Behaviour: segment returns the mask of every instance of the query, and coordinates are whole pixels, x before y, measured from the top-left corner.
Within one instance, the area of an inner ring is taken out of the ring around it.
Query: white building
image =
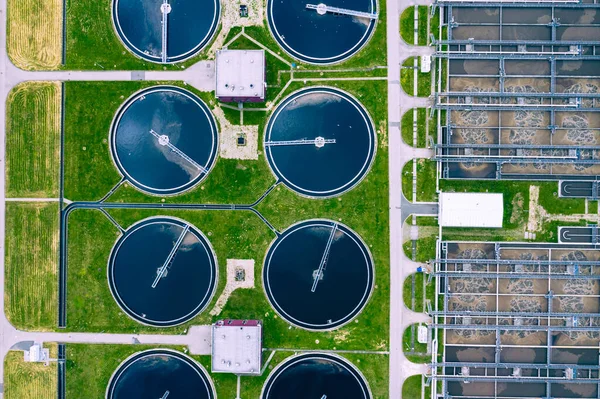
[[[212,328],[212,372],[219,373],[232,373],[238,375],[260,375],[262,360],[262,326],[260,322],[256,320],[221,320],[214,324]]]
[[[264,50],[226,50],[217,50],[215,63],[216,67],[216,96],[220,101],[227,102],[262,102],[265,100],[266,88],[266,72],[265,55]]]
[[[503,225],[503,216],[504,212],[503,201],[503,195],[500,193],[441,193],[439,199],[439,213],[438,217],[439,225],[443,227],[470,227],[501,228]]]

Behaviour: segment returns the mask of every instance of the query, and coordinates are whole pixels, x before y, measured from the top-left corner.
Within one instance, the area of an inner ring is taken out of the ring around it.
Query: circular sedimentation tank
[[[266,157],[270,167],[275,176],[293,191],[308,197],[330,197],[342,194],[357,185],[368,172],[375,156],[376,146],[376,134],[371,118],[362,104],[348,93],[335,88],[320,87],[305,89],[295,92],[279,104],[268,121],[265,134],[264,144]]]
[[[108,264],[108,280],[111,293],[122,310],[132,318],[140,323],[160,327],[167,327],[181,324],[191,319],[201,312],[209,303],[215,291],[218,271],[215,255],[209,242],[203,234],[193,226],[182,220],[163,217],[154,217],[142,221],[130,227],[116,242],[111,252]]]
[[[263,285],[269,301],[280,316],[293,325],[310,330],[329,330],[337,328],[349,322],[360,313],[366,304],[373,289],[374,275],[374,267],[370,252],[360,237],[343,224],[327,220],[310,220],[293,225],[280,235],[271,245],[267,253],[263,270]]]
[[[113,374],[109,383],[106,394],[106,399],[158,399],[166,397],[176,399],[212,399],[216,397],[212,383],[205,369],[192,359],[179,352],[165,349],[154,349],[134,354],[124,361]]]
[[[267,0],[267,16],[268,24],[272,34],[281,47],[291,56],[304,62],[314,64],[330,64],[340,62],[350,57],[359,51],[368,41],[376,26],[376,19],[367,18],[361,13],[374,14],[378,12],[376,0],[330,0],[322,2],[283,0]]]
[[[195,55],[207,45],[215,34],[218,25],[220,13],[220,0],[113,0],[112,7],[112,19],[117,35],[125,46],[138,57],[151,62],[162,63],[171,63],[183,61]],[[166,49],[166,57],[163,57],[163,49]],[[166,25],[164,30],[163,22],[166,18]]]
[[[261,399],[299,399],[312,398],[343,399],[371,399],[370,390],[365,378],[350,362],[343,358],[335,355],[316,353],[311,353],[291,357],[282,362],[269,376],[263,388]]]
[[[113,160],[122,175],[136,188],[146,193],[154,195],[174,195],[188,190],[204,179],[208,175],[216,160],[218,152],[218,135],[216,122],[207,105],[192,92],[173,86],[155,86],[136,93],[126,100],[117,112],[110,131],[110,147]]]

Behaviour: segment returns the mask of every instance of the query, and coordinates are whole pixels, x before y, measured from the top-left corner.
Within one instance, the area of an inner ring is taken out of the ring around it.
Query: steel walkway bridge
[[[323,15],[328,13],[351,16],[369,19],[374,20],[378,19],[378,13],[373,13],[353,10],[342,8],[329,6],[322,3],[317,5],[311,4],[306,4],[306,9],[315,10],[319,15]]]

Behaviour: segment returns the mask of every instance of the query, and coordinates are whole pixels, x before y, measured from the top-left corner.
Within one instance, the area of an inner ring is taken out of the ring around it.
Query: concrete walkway
[[[215,83],[215,68],[214,61],[200,61],[189,68],[178,71],[23,71],[14,66],[4,55],[6,66],[4,73],[5,77],[4,89],[8,92],[13,87],[21,82],[28,81],[141,81],[145,80],[150,81],[182,81],[201,91],[213,91]]]
[[[405,216],[404,206],[407,212],[415,212],[410,208],[409,201],[403,200],[402,189],[402,171],[404,164],[415,158],[426,158],[431,156],[431,151],[413,148],[402,141],[401,134],[401,118],[403,113],[413,108],[422,108],[430,106],[430,99],[412,97],[402,90],[400,82],[400,68],[405,59],[412,56],[431,55],[434,49],[428,47],[418,47],[407,44],[401,38],[399,32],[400,16],[404,9],[413,5],[428,5],[431,1],[397,0],[387,0],[387,41],[388,69],[388,107],[389,129],[389,179],[390,201],[390,293],[391,297],[390,310],[390,337],[389,398],[398,399],[402,398],[402,386],[405,379],[413,374],[422,374],[427,372],[427,366],[414,364],[406,359],[403,352],[402,334],[405,328],[415,322],[426,322],[430,319],[425,314],[416,314],[403,305],[403,283],[405,278],[416,269],[416,264],[405,257],[402,245],[402,227]],[[431,208],[426,213],[433,212]]]
[[[191,355],[210,355],[211,351],[211,326],[206,325],[204,326],[192,326],[186,335],[141,334],[79,333],[59,333],[49,332],[45,333],[25,332],[14,330],[11,336],[11,341],[14,342],[13,346],[19,342],[29,341],[44,342],[79,343],[102,344],[122,344],[126,345],[137,344],[188,346]]]

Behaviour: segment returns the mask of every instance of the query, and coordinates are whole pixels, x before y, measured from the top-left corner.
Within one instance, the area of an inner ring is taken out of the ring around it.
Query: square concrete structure
[[[262,359],[262,326],[260,322],[256,320],[222,320],[215,323],[212,328],[212,372],[217,373],[232,373],[238,375],[260,375]]]
[[[266,87],[266,78],[265,55],[264,50],[225,50],[216,51],[216,97],[223,102],[263,102],[265,99]]]
[[[498,228],[502,228],[504,210],[503,205],[503,195],[500,193],[441,193],[439,203],[439,224],[443,227],[477,227]]]

